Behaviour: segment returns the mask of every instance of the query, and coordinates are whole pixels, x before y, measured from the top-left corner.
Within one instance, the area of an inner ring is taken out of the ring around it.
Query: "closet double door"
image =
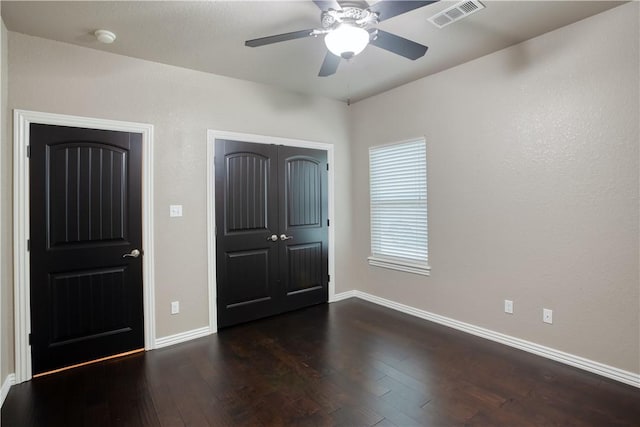
[[[217,300],[218,327],[225,327],[325,302],[328,298],[328,249],[327,154],[324,150],[216,139],[215,152],[215,183]]]

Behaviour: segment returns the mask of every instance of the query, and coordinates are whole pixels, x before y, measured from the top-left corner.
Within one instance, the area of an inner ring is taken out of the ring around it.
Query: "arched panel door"
[[[218,327],[223,327],[271,315],[277,312],[280,306],[277,272],[277,243],[268,238],[277,231],[277,160],[272,146],[219,140],[216,145],[215,165],[216,169],[216,231]]]
[[[36,124],[31,124],[30,129],[30,278],[32,369],[36,374],[145,347],[143,323],[141,174],[142,135],[133,133]]]
[[[281,146],[278,151],[279,159],[279,230],[281,237],[279,252],[279,274],[284,296],[284,305],[286,311],[328,301],[328,237],[327,156],[325,151]]]
[[[224,327],[328,301],[327,199],[327,172],[326,151],[224,140],[216,140],[215,156],[217,289],[218,327]]]

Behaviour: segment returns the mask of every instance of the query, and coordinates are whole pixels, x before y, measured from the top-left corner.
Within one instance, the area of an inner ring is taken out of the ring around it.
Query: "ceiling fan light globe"
[[[325,43],[329,51],[335,55],[341,57],[352,57],[362,52],[369,42],[369,34],[365,29],[351,25],[342,24],[334,30],[328,33],[325,37]]]

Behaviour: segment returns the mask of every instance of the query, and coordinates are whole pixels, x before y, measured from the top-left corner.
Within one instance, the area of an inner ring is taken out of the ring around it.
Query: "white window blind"
[[[429,275],[428,256],[426,149],[425,139],[421,139],[395,144],[370,148],[370,193],[371,225],[371,255],[368,262],[372,265],[421,274]]]

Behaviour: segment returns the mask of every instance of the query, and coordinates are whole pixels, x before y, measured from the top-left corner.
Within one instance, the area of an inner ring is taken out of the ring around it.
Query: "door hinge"
[[[331,220],[327,219],[327,226],[330,226],[330,221]]]
[[[30,239],[27,239],[27,251],[30,251],[31,247],[30,243]]]
[[[327,162],[326,169],[328,172],[329,170],[329,165]]]
[[[27,147],[26,153],[27,151],[27,157],[30,158],[31,156],[31,147],[29,144]]]
[[[28,335],[28,344],[31,345],[32,345],[32,335],[30,332]]]

